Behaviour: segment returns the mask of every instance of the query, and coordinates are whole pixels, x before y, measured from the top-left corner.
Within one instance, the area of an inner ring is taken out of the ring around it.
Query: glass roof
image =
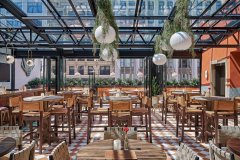
[[[92,28],[94,24],[95,14],[97,7],[94,0],[23,0],[11,0],[12,4],[19,9],[19,12],[11,11],[7,10],[3,7],[0,8],[0,28],[6,32],[9,27],[13,29],[12,33],[6,33],[11,37],[19,41],[30,40],[29,27],[34,27],[35,29],[31,38],[36,41],[42,41],[45,39],[41,35],[48,35],[51,40],[56,43],[87,43],[91,45]],[[149,48],[152,48],[152,44],[155,40],[156,34],[160,33],[165,21],[167,18],[172,19],[170,14],[174,8],[176,0],[112,0],[113,12],[119,29],[120,43],[125,44],[138,44],[149,45]],[[239,0],[232,0],[228,1],[224,0],[191,0],[189,7],[189,18],[191,21],[193,32],[197,32],[195,37],[196,41],[203,40],[211,40],[225,35],[215,34],[215,27],[223,28],[222,33],[229,31],[227,27],[239,27],[240,23],[239,17],[240,4]],[[20,19],[15,17],[20,11],[24,15]],[[213,32],[212,38],[207,32],[211,32]],[[211,27],[206,32],[205,27]],[[15,37],[13,32],[17,32]],[[20,32],[16,30],[20,28]],[[233,32],[233,28],[230,31]],[[76,16],[75,9],[77,13]]]

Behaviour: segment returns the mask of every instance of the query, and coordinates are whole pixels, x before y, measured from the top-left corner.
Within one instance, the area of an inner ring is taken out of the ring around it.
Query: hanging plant
[[[175,33],[171,36],[170,40],[170,44],[173,49],[176,50],[185,50],[189,49],[190,50],[193,57],[195,57],[196,56],[194,51],[193,40],[194,40],[192,31],[191,30],[190,20],[187,18],[188,14],[188,8],[190,1],[188,0],[177,0],[175,6],[176,4],[176,9],[174,18],[173,23],[173,29]]]
[[[100,54],[102,54],[102,52],[105,48],[109,48],[111,54],[113,50],[111,49],[115,48],[117,51],[119,36],[118,31],[118,27],[115,21],[115,19],[113,13],[112,5],[110,0],[97,0],[96,3],[97,9],[97,13],[95,23],[93,30],[93,52],[95,56],[96,50],[100,45]]]
[[[164,25],[163,28],[163,30],[160,36],[159,34],[156,38],[155,45],[154,50],[155,48],[155,53],[163,53],[167,55],[169,56],[167,57],[171,57],[173,53],[173,50],[170,45],[169,42],[171,36],[174,32],[173,28],[172,23],[171,21],[167,20]]]

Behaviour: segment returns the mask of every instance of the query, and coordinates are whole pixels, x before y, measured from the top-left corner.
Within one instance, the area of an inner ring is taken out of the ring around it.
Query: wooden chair
[[[11,137],[15,139],[16,141],[16,145],[20,150],[22,147],[22,131],[19,126],[0,126],[0,139],[3,138],[7,137]]]
[[[50,115],[53,116],[54,116],[54,125],[50,125],[52,126],[50,127],[54,129],[50,132],[53,133],[57,136],[59,132],[66,133],[67,133],[69,138],[69,142],[71,145],[72,135],[72,131],[73,133],[74,140],[76,138],[75,125],[75,114],[74,109],[76,96],[73,95],[72,97],[67,99],[67,103],[61,108],[52,108],[51,112],[50,110]],[[68,125],[65,125],[66,124]],[[62,130],[59,130],[60,129]]]
[[[109,116],[110,127],[114,126],[113,125],[113,121],[116,124],[125,126],[126,125],[129,127],[133,126],[132,125],[132,102],[130,101],[110,101]],[[126,122],[126,124],[123,123]]]
[[[141,103],[142,101],[142,103],[139,108],[132,108],[132,116],[139,116],[141,118],[142,124],[136,125],[133,126],[139,128],[145,127],[146,136],[148,139],[148,118],[149,114],[148,116],[149,113],[147,103],[147,98],[149,97],[142,97]],[[145,119],[145,125],[143,122],[143,115]],[[144,131],[143,129],[142,131]]]
[[[176,110],[177,101],[172,95],[168,94],[166,93],[168,92],[163,92],[163,102],[164,108],[162,112],[162,121],[164,116],[165,116],[165,125],[167,122],[167,117],[169,116],[168,114],[170,113],[170,116],[175,116],[177,111],[176,112],[177,108]]]
[[[10,123],[9,121],[10,125],[16,125],[17,121],[17,117],[19,119],[20,114],[20,110],[19,109],[22,99],[22,97],[21,96],[18,96],[14,97],[10,97],[9,100],[9,113],[10,117],[9,115]]]
[[[68,147],[66,143],[66,141],[64,141],[62,142],[55,147],[49,156],[49,160],[69,160],[71,159],[70,156],[68,149]]]
[[[87,143],[91,142],[90,141],[91,135],[91,128],[100,127],[107,127],[105,126],[100,126],[92,125],[93,118],[95,115],[104,116],[109,116],[109,112],[109,108],[94,107],[93,102],[93,97],[88,97],[88,119],[87,134]],[[108,118],[108,125],[109,123],[109,117]]]
[[[0,107],[0,126],[2,126],[5,120],[6,122],[9,118],[9,109],[6,107]]]
[[[235,158],[234,159],[234,154],[231,153],[223,150],[219,148],[210,140],[209,143],[209,148],[210,160],[234,160]]]
[[[177,106],[176,131],[176,137],[178,137],[179,128],[181,128],[181,143],[184,139],[184,133],[187,132],[195,132],[195,136],[197,137],[200,131],[201,132],[202,132],[202,128],[201,124],[203,116],[203,111],[199,109],[192,108],[188,106],[187,107],[187,103],[183,96],[178,96],[177,99]],[[188,129],[184,128],[187,127]]]
[[[214,138],[214,132],[216,138],[218,133],[217,131],[215,134],[215,130],[217,130],[219,124],[219,120],[222,119],[223,121],[223,125],[228,125],[228,121],[229,119],[233,119],[234,121],[234,126],[236,126],[238,125],[237,116],[237,109],[236,104],[234,101],[228,100],[224,101],[214,101],[213,106],[213,111],[207,111],[205,112],[204,121],[204,127],[205,134],[204,132],[205,140],[206,142],[209,136]]]
[[[181,143],[176,153],[176,159],[174,160],[199,160],[199,156],[196,154],[198,153],[196,153],[184,143]]]
[[[10,155],[10,159],[8,160],[34,160],[35,152],[35,141],[32,141],[30,145],[29,145],[25,148],[19,151],[11,153]]]
[[[33,139],[33,134],[35,133],[33,127],[33,122],[37,122],[38,126],[37,127],[37,132],[39,143],[39,147],[40,155],[42,152],[42,147],[44,140],[43,134],[44,135],[48,137],[48,141],[50,141],[50,136],[47,136],[47,135],[49,131],[50,119],[50,113],[48,112],[44,112],[43,103],[42,101],[34,102],[24,102],[24,100],[20,106],[20,126],[22,126],[24,120],[29,126],[30,132],[23,137],[24,138],[29,135],[30,135],[30,141],[34,140]],[[44,132],[44,128],[46,132],[47,131],[45,134]],[[44,122],[45,120],[45,124]]]
[[[240,138],[240,127],[238,126],[220,126],[219,124],[217,131],[217,133],[214,139],[215,140],[215,144],[219,147],[221,148],[222,147],[226,147],[227,141],[231,138]]]

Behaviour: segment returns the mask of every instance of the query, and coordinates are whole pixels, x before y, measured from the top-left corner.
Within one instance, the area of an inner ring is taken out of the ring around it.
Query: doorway
[[[213,95],[218,96],[225,96],[225,82],[226,78],[225,67],[225,63],[218,63],[220,64],[215,64],[213,68],[214,68],[214,81],[213,81],[215,85],[214,88],[214,92],[215,94]]]

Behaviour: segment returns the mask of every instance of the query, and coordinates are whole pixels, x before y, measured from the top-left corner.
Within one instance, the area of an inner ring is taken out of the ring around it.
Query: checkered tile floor
[[[152,125],[153,139],[153,143],[157,146],[162,147],[166,152],[168,156],[168,159],[174,159],[176,150],[177,150],[178,144],[179,139],[175,136],[175,127],[176,122],[175,118],[171,117],[168,117],[168,121],[166,125],[161,121],[161,116],[158,110],[157,112],[152,114]],[[86,145],[86,139],[87,135],[86,131],[87,125],[87,117],[83,117],[81,123],[76,125],[76,139],[72,140],[72,144],[69,145],[69,152],[70,152],[73,159],[75,159],[75,156],[78,150],[82,147]],[[207,144],[196,142],[194,134],[190,133],[186,133],[184,142],[186,143],[196,152],[204,159],[209,159],[208,146]],[[36,150],[36,155],[35,159],[38,160],[44,160],[48,159],[48,155],[52,150],[61,140],[59,142],[53,143],[52,143],[50,147],[48,144],[45,144],[43,148],[43,154],[38,154],[38,150]],[[99,128],[96,132],[93,132],[91,136],[92,138],[91,142],[92,141],[96,141],[104,139],[103,138],[103,131],[104,130]],[[98,118],[95,119],[95,123],[100,124],[107,124],[106,117],[104,119],[104,116],[101,122]],[[139,134],[138,132],[138,139],[145,141],[146,141],[145,134],[144,132],[140,132]],[[60,139],[64,139],[68,135],[60,134]],[[139,121],[139,117],[134,117],[133,121]]]

